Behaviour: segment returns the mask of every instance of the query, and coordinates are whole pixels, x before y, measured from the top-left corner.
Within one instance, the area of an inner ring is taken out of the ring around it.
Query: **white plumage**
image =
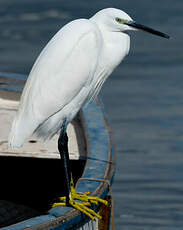
[[[16,148],[22,146],[26,139],[34,133],[45,140],[51,138],[61,127],[65,119],[67,125],[74,117],[83,105],[96,97],[107,77],[111,74],[114,69],[128,53],[130,45],[130,37],[124,32],[127,30],[135,30],[135,28],[124,23],[133,21],[126,13],[117,9],[109,8],[100,11],[89,19],[80,19],[73,21],[66,25],[54,36],[43,50],[36,61],[30,73],[22,95],[18,112],[13,122],[11,131],[9,137],[9,147]]]

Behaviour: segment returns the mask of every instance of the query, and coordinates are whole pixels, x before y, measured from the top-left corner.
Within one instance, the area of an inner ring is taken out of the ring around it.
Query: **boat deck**
[[[31,157],[46,158],[59,159],[60,155],[57,149],[57,145],[58,135],[56,135],[49,141],[45,142],[45,143],[33,136],[27,140],[25,144],[20,148],[16,150],[13,150],[8,147],[8,137],[13,119],[16,113],[19,103],[20,95],[19,93],[11,92],[0,90],[0,122],[1,126],[0,133],[0,156],[12,156]],[[70,159],[75,160],[82,158],[85,155],[86,151],[85,147],[84,138],[82,138],[82,129],[80,125],[80,122],[75,120],[70,124],[68,125],[67,132],[69,139],[68,147],[69,149]]]
[[[24,86],[26,77],[22,75],[12,73],[0,73],[0,120],[1,124],[0,135],[0,167],[1,181],[0,200],[0,229],[7,230],[15,230],[32,229],[36,230],[55,229],[71,229],[75,230],[86,229],[100,229],[103,225],[104,220],[110,218],[106,211],[102,221],[92,221],[86,216],[71,207],[61,207],[50,208],[57,197],[65,195],[65,182],[63,160],[58,159],[60,157],[57,151],[57,140],[58,136],[56,136],[49,142],[45,144],[32,137],[26,142],[22,149],[15,151],[10,150],[7,145],[8,136],[13,118],[16,112],[23,86]],[[81,111],[78,116],[68,128],[67,132],[70,140],[69,144],[70,160],[73,178],[78,192],[83,192],[90,191],[92,196],[96,196],[105,199],[109,191],[109,183],[113,183],[115,152],[112,145],[111,132],[104,115],[102,106],[100,100],[96,100]],[[100,204],[92,207],[96,212],[104,209]],[[1,217],[2,213],[8,213],[5,219]],[[34,212],[28,215],[30,209]]]

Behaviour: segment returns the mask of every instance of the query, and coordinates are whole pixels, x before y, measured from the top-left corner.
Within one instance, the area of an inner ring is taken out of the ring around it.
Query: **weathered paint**
[[[101,108],[99,101],[95,101],[83,109],[83,113],[85,128],[86,135],[88,142],[88,151],[89,153],[87,161],[87,165],[84,173],[83,178],[90,178],[102,180],[103,179],[108,179],[112,182],[114,171],[114,152],[111,146],[111,135],[109,131],[106,126]],[[57,207],[50,210],[48,215],[45,215],[30,219],[12,226],[1,228],[4,230],[20,230],[25,229],[27,230],[32,229],[36,230],[47,229],[63,230],[69,229],[82,230],[97,229],[98,222],[92,221],[85,215],[74,209],[66,207]],[[77,187],[77,191],[81,192],[90,191],[94,195],[98,195],[103,198],[107,195],[108,191],[108,185],[100,181],[95,181],[81,180]],[[93,209],[99,210],[99,207],[93,205]]]

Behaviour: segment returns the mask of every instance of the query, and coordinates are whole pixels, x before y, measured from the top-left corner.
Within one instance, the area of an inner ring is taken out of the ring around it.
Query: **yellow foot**
[[[87,206],[91,206],[91,204],[96,204],[97,206],[98,202],[100,202],[106,205],[108,205],[108,202],[98,197],[93,196],[89,196],[90,192],[80,193],[82,194],[77,193],[73,185],[71,185],[70,196],[69,205],[73,206],[76,209],[80,211],[88,216],[89,216],[93,221],[95,217],[101,219],[102,217],[90,208]],[[59,199],[61,202],[55,203],[51,206],[53,207],[62,206],[67,206],[66,201],[66,197],[59,197]],[[76,201],[77,200],[79,201]]]

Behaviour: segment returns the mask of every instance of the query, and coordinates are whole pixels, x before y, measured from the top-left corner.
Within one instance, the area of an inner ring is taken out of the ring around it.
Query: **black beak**
[[[129,26],[137,29],[142,30],[146,32],[148,32],[155,35],[169,39],[171,37],[166,34],[161,32],[148,27],[137,23],[134,21],[130,21],[128,22],[123,23]]]

